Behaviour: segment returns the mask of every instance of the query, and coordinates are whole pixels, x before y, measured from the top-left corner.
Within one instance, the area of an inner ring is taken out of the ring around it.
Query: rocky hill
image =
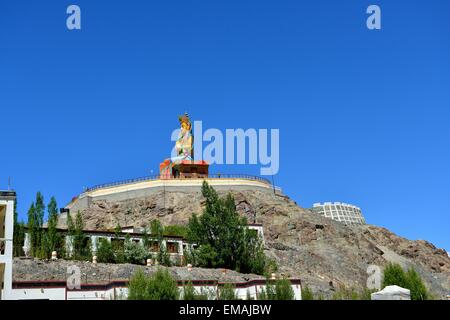
[[[411,241],[398,236],[386,229],[371,225],[349,227],[302,208],[286,196],[260,191],[232,191],[238,211],[253,221],[255,217],[257,222],[263,223],[267,255],[278,262],[279,272],[293,277],[300,278],[316,292],[328,295],[341,285],[363,288],[366,284],[367,276],[366,271],[369,264],[383,265],[390,261],[399,263],[405,267],[412,266],[419,272],[434,295],[438,298],[450,293],[450,259],[445,251],[424,240]],[[116,202],[94,201],[89,208],[82,212],[87,229],[113,229],[118,223],[123,226],[127,225],[142,226],[147,225],[150,220],[157,218],[164,224],[185,224],[193,212],[200,213],[204,202],[200,192],[160,192],[144,198]],[[63,215],[58,224],[63,227],[66,219]]]

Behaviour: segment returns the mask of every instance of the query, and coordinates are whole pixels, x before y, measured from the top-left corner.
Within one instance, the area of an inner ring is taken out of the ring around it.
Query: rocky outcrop
[[[382,266],[391,261],[400,263],[406,267],[413,267],[419,272],[434,295],[440,297],[450,293],[450,259],[444,250],[437,248],[429,242],[421,240],[411,241],[396,235],[386,229],[370,225],[355,227],[349,227],[300,207],[293,201],[285,196],[263,191],[232,191],[238,211],[252,221],[263,222],[266,246],[266,254],[278,262],[280,273],[300,278],[316,292],[329,295],[340,285],[363,288],[367,280],[367,267],[372,264]],[[147,225],[153,219],[160,219],[163,224],[186,224],[191,215],[202,211],[204,200],[199,192],[159,192],[148,197],[111,203],[103,201],[94,201],[89,208],[82,212],[87,229],[113,229],[118,223],[123,226],[127,225],[142,226]],[[64,226],[64,216],[59,225]]]

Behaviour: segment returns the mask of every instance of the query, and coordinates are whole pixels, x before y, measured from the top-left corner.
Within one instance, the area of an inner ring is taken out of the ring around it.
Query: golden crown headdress
[[[180,122],[180,124],[185,123],[189,124],[187,125],[191,125],[191,124],[188,113],[187,112],[183,115],[178,117],[178,118]]]

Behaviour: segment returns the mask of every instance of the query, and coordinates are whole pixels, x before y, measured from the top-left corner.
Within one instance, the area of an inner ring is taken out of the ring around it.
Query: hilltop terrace
[[[275,186],[267,179],[259,176],[240,174],[211,174],[204,176],[194,173],[190,174],[184,174],[181,176],[168,178],[157,175],[149,176],[96,185],[86,189],[78,196],[73,198],[63,211],[73,211],[82,210],[88,207],[92,200],[121,201],[133,198],[141,198],[160,191],[168,192],[185,191],[194,191],[199,192],[204,181],[206,181],[217,190],[258,190],[277,194],[281,194],[281,189]]]

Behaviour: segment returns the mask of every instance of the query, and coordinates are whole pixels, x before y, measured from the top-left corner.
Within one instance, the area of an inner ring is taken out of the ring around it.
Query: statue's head
[[[191,128],[191,123],[189,117],[189,116],[186,112],[183,116],[179,116],[179,119],[182,129],[186,130],[190,130]]]

